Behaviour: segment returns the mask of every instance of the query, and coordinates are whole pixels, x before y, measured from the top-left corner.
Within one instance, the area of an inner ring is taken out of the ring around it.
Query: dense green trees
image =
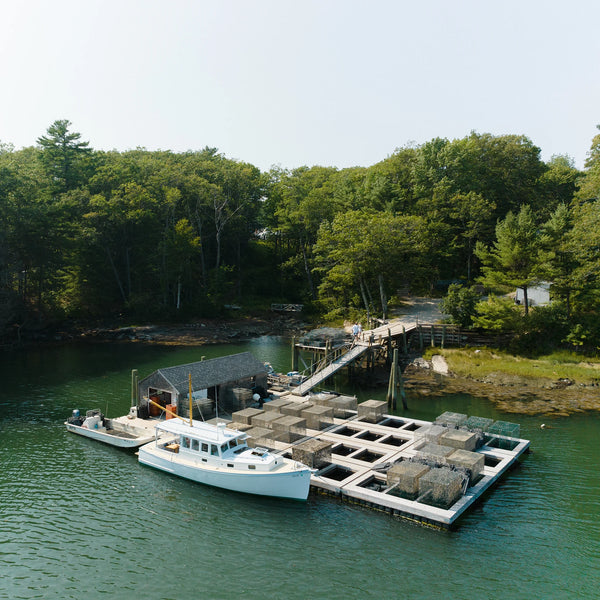
[[[319,272],[321,276],[320,295],[332,309],[340,306],[339,299],[345,298],[344,306],[361,304],[368,316],[376,312],[385,319],[387,315],[388,296],[400,287],[409,287],[413,283],[421,284],[430,277],[428,246],[428,237],[424,220],[417,216],[392,215],[387,213],[361,211],[339,212],[331,223],[325,221],[320,228],[315,250]]]
[[[127,152],[93,152],[79,134],[69,131],[69,121],[56,121],[38,141],[39,146],[18,151],[4,144],[0,156],[0,234],[5,246],[0,258],[4,327],[33,320],[41,322],[70,315],[95,316],[126,312],[140,316],[169,317],[182,308],[188,314],[210,311],[239,295],[246,277],[252,277],[247,267],[247,245],[254,243],[254,233],[260,225],[259,217],[266,179],[255,166],[225,158],[214,149],[180,154],[139,150]]]
[[[538,148],[523,136],[472,133],[459,141],[436,138],[420,146],[403,147],[373,166],[342,169],[315,166],[262,173],[251,164],[226,158],[213,147],[181,154],[140,149],[123,152],[95,152],[66,119],[53,122],[35,147],[18,150],[0,143],[0,325],[3,329],[68,316],[127,314],[138,317],[168,318],[215,314],[226,304],[267,305],[272,301],[296,301],[342,316],[354,310],[385,318],[389,303],[402,291],[429,292],[439,279],[471,283],[480,280],[494,292],[529,286],[541,280],[553,282],[553,295],[563,303],[572,326],[582,314],[595,314],[598,295],[599,259],[600,135],[594,139],[585,171],[579,174],[568,157],[554,157],[544,164]],[[473,289],[465,294],[453,290],[457,306],[468,304],[472,313]],[[499,306],[488,306],[486,319],[492,319]],[[457,307],[457,317],[466,322],[465,312]]]
[[[582,204],[600,199],[600,133],[593,138],[591,147],[585,164],[586,168],[585,174],[581,179],[579,183],[579,188],[576,194],[576,200]],[[600,125],[597,125],[597,129],[600,129]]]
[[[540,253],[542,249],[540,238],[540,232],[531,209],[528,205],[524,205],[518,214],[508,213],[505,219],[499,222],[496,228],[496,240],[490,250],[480,242],[475,251],[483,264],[483,270],[482,282],[489,288],[506,288],[508,292],[515,288],[523,289],[525,315],[528,314],[529,307],[528,296],[528,288],[540,282]]]

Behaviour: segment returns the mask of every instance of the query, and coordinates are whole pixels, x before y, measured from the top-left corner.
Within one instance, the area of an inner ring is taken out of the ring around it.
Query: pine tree
[[[62,193],[78,187],[85,164],[85,159],[91,152],[88,142],[81,141],[81,133],[69,132],[71,122],[67,120],[56,120],[47,130],[47,136],[41,136],[37,141],[41,148],[41,160],[53,183],[53,192]]]
[[[476,254],[483,263],[481,282],[488,287],[495,289],[518,288],[523,289],[525,314],[528,314],[529,303],[528,298],[528,289],[540,282],[540,253],[542,248],[540,231],[535,221],[533,213],[529,206],[524,205],[516,216],[512,211],[507,214],[506,218],[498,223],[496,227],[496,241],[491,248],[478,244],[476,250]]]

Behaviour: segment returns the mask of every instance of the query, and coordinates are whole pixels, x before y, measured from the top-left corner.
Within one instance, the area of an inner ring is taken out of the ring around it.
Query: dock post
[[[297,371],[298,369],[298,352],[296,344],[296,338],[292,336],[292,358],[291,371]]]
[[[431,347],[435,347],[435,327],[432,323],[431,328]]]
[[[390,372],[390,376],[388,388],[387,399],[388,405],[392,410],[396,410],[397,406],[397,399],[398,391],[399,389],[403,407],[403,408],[407,409],[406,397],[403,384],[402,375],[399,365],[398,354],[398,349],[395,347],[393,354],[393,363]]]
[[[402,403],[404,409],[407,410],[407,405],[406,396],[403,384],[403,378],[401,370],[398,364],[397,367],[397,381],[400,392]]]
[[[137,390],[138,386],[137,384],[138,378],[138,373],[137,369],[133,369],[131,373],[131,405],[132,407],[137,405],[137,400],[138,394]]]
[[[419,341],[419,345],[421,350],[423,350],[424,344],[422,326],[420,325],[418,325]]]
[[[444,325],[443,324],[442,329],[441,348],[444,349],[446,337],[446,325]]]
[[[396,369],[397,349],[394,349],[394,359],[390,371],[390,375],[388,387],[387,398],[388,408],[392,410],[392,411],[396,409],[396,385],[395,381]]]
[[[405,355],[408,354],[407,339],[406,330],[404,324],[402,327],[402,334],[403,346],[403,350]]]

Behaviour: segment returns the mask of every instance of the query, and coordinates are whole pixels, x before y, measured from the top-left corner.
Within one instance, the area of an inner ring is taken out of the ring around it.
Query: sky
[[[20,148],[34,145],[56,119],[68,119],[93,149],[124,151],[140,147],[178,152],[214,147],[229,158],[251,163],[265,171],[276,165],[290,169],[306,165],[345,167],[374,165],[402,147],[420,145],[436,137],[459,140],[471,132],[524,135],[540,148],[543,161],[555,155],[567,155],[582,169],[600,120],[600,1],[508,0],[497,2],[462,0],[0,0],[0,141]]]

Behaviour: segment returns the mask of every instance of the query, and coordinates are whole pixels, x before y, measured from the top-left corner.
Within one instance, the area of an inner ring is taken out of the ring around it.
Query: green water
[[[39,349],[0,356],[3,385],[0,412],[0,598],[254,599],[357,598],[600,598],[600,477],[598,467],[600,419],[595,413],[557,420],[507,415],[496,411],[488,401],[467,396],[409,400],[408,416],[431,420],[446,410],[521,422],[521,436],[531,440],[533,453],[461,521],[459,529],[449,532],[427,529],[383,514],[314,495],[305,504],[235,494],[195,484],[138,465],[135,455],[69,434],[62,424],[73,408],[100,408],[110,416],[126,413],[130,402],[130,370],[137,367],[142,377],[157,368],[247,350],[281,370],[289,370],[289,343],[276,338],[260,338],[244,345],[184,348],[110,344]],[[355,389],[360,398],[382,398],[385,391]],[[542,422],[553,425],[551,429],[539,429]]]

